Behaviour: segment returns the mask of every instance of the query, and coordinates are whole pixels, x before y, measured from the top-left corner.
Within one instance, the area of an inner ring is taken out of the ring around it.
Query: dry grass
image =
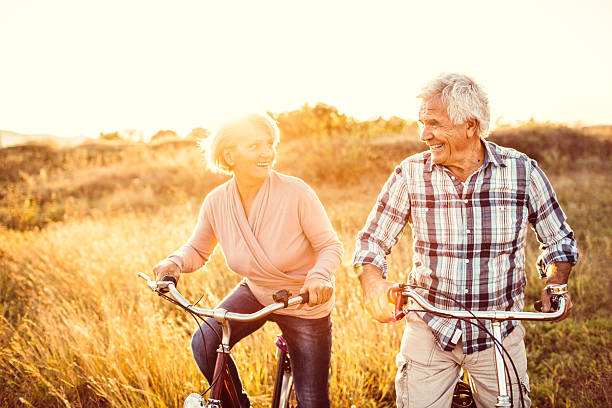
[[[160,259],[183,242],[191,232],[202,196],[224,178],[204,172],[198,153],[189,144],[171,143],[160,146],[137,145],[64,149],[2,149],[0,155],[18,166],[2,169],[0,253],[0,407],[177,407],[184,396],[205,386],[188,350],[194,321],[147,290],[135,273],[149,270]],[[610,345],[611,275],[606,272],[612,252],[610,165],[610,141],[600,145],[578,131],[545,127],[534,132],[528,129],[508,130],[491,138],[540,155],[539,160],[550,176],[578,238],[582,258],[572,280],[575,309],[574,318],[562,323],[530,325],[527,342],[535,406],[609,407],[608,389],[612,386],[612,354]],[[393,406],[394,357],[399,347],[403,324],[383,325],[375,323],[362,311],[358,282],[351,274],[350,261],[356,232],[360,229],[388,173],[405,156],[421,148],[412,133],[382,138],[314,138],[281,145],[279,170],[305,178],[319,194],[345,247],[345,258],[337,273],[337,300],[334,316],[331,396],[335,406],[379,407]],[[270,324],[235,347],[234,354],[255,407],[269,405],[274,372],[274,336],[279,329]],[[221,255],[216,252],[205,270],[184,277],[180,285],[191,300],[204,294],[201,305],[214,305],[240,278],[228,271]],[[411,262],[410,237],[405,236],[390,256],[390,279],[403,280]],[[533,273],[529,277],[527,300],[534,301],[542,284]],[[530,238],[526,261],[532,266],[538,253],[536,240]],[[581,137],[577,143],[562,140],[568,137]]]

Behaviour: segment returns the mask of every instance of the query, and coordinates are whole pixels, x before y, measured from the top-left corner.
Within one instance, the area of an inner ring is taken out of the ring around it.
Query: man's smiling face
[[[434,163],[451,167],[460,163],[466,158],[472,147],[469,142],[469,138],[466,123],[457,125],[453,124],[442,102],[440,95],[435,95],[423,100],[419,112],[419,124],[421,128],[421,132],[420,139],[429,146],[432,155],[432,159]]]

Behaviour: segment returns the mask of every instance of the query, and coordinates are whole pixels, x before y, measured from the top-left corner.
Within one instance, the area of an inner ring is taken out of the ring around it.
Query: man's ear
[[[468,119],[466,122],[466,129],[469,137],[477,136],[478,134],[479,125],[479,121],[476,119]]]

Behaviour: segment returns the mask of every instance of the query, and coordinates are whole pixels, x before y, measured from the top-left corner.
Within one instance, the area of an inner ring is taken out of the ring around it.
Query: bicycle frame
[[[511,404],[505,372],[506,368],[501,346],[502,336],[502,328],[501,323],[506,320],[554,321],[564,314],[566,305],[564,296],[558,296],[558,306],[556,311],[544,313],[486,310],[488,311],[446,310],[435,307],[407,285],[399,284],[390,289],[389,294],[395,301],[395,319],[400,320],[407,313],[411,311],[424,311],[444,317],[455,318],[491,320],[495,351],[494,355],[496,367],[498,394],[496,407],[511,407]],[[415,305],[419,305],[420,309],[414,309]]]
[[[272,400],[272,407],[284,408],[289,406],[290,392],[293,386],[293,376],[291,370],[289,353],[287,344],[282,334],[277,337],[275,344],[277,347],[277,363],[276,378]]]
[[[236,391],[235,385],[228,369],[227,362],[230,357],[230,348],[229,343],[230,333],[230,329],[228,320],[224,320],[220,321],[216,319],[222,326],[222,341],[217,350],[217,357],[213,377],[214,382],[208,399],[208,403],[211,408],[217,408],[221,407],[221,397],[224,390],[225,390],[230,401],[230,407],[240,407],[238,395]],[[218,377],[216,381],[214,379]]]

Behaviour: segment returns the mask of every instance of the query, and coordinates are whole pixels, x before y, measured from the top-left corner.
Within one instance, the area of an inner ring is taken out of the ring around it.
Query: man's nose
[[[433,133],[426,127],[424,127],[421,131],[420,135],[420,139],[421,141],[425,141],[429,140],[433,137]]]

